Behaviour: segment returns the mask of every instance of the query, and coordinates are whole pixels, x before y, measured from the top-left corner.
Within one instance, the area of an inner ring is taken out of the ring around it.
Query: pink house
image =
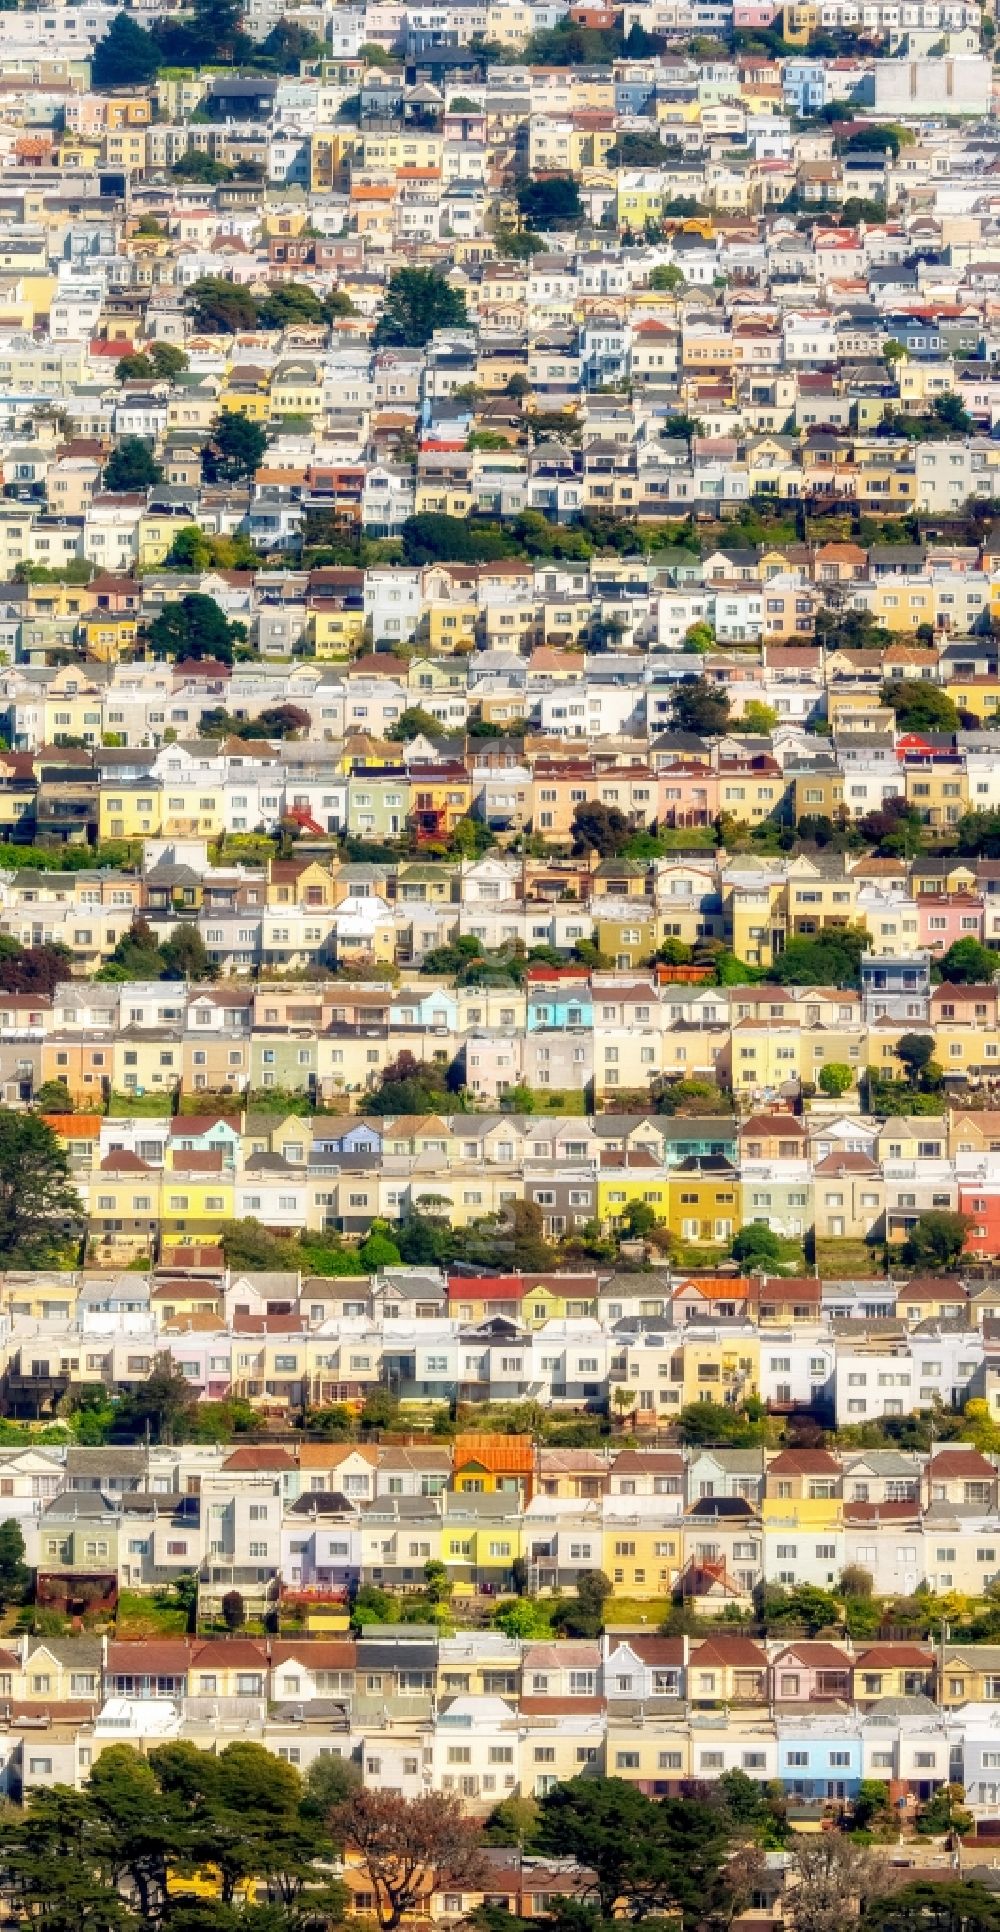
[[[766,0],[736,0],[733,17],[734,27],[738,29],[767,28],[771,27],[776,19],[780,10],[777,5],[768,4]]]
[[[773,1698],[776,1703],[807,1703],[835,1699],[848,1699],[850,1695],[850,1658],[835,1644],[819,1641],[801,1641],[778,1653],[773,1663]]]
[[[973,938],[982,942],[984,931],[984,898],[977,893],[952,893],[948,894],[918,894],[916,898],[918,929],[917,946],[938,955],[945,953],[959,939]]]

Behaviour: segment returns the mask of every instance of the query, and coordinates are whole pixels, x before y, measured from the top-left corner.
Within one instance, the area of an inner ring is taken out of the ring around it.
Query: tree
[[[818,1077],[818,1086],[823,1093],[832,1098],[838,1099],[850,1089],[854,1082],[854,1071],[847,1063],[828,1062],[820,1069]]]
[[[464,294],[450,286],[443,277],[430,268],[403,268],[392,274],[374,339],[376,346],[421,348],[426,345],[438,329],[467,327],[469,321]]]
[[[198,1399],[178,1366],[166,1355],[161,1355],[145,1381],[133,1386],[120,1400],[115,1421],[115,1434],[119,1439],[141,1441],[148,1431],[152,1442],[184,1440]]]
[[[234,334],[242,330],[252,330],[257,324],[257,303],[248,290],[222,276],[201,277],[191,285],[187,293],[196,325],[202,332]]]
[[[618,1901],[630,1896],[630,1884],[640,1848],[649,1844],[653,1827],[653,1804],[638,1787],[620,1779],[577,1777],[555,1786],[542,1800],[538,1836],[541,1853],[575,1859],[582,1866],[593,1871],[601,1919],[613,1920]]]
[[[921,1075],[925,1073],[933,1058],[935,1044],[933,1036],[913,1033],[907,1033],[900,1037],[895,1048],[895,1056],[903,1065],[911,1085],[916,1086]]]
[[[42,1084],[33,1094],[33,1105],[42,1114],[55,1114],[72,1113],[76,1110],[74,1098],[64,1080],[50,1079]]]
[[[649,286],[653,291],[675,293],[684,287],[685,278],[682,270],[675,264],[657,264],[650,275]]]
[[[258,304],[258,321],[260,326],[267,329],[281,329],[300,322],[318,324],[324,322],[324,304],[320,296],[306,284],[289,283],[276,285]]]
[[[31,1586],[32,1572],[24,1562],[25,1552],[25,1542],[18,1522],[11,1517],[0,1522],[0,1601],[5,1605],[23,1601]]]
[[[360,1783],[360,1769],[349,1759],[340,1756],[334,1751],[313,1759],[305,1773],[303,1811],[319,1820],[324,1820],[331,1809],[345,1801]]]
[[[472,563],[498,561],[518,554],[518,547],[498,525],[476,520],[467,521],[438,512],[419,512],[405,520],[401,534],[406,564],[418,566],[438,561]]]
[[[148,345],[145,354],[152,363],[155,375],[158,379],[172,382],[189,367],[189,358],[183,350],[170,343],[157,341]]]
[[[51,994],[60,983],[70,977],[73,961],[72,954],[61,944],[48,942],[25,948],[9,934],[0,934],[0,990],[16,993]]]
[[[621,853],[628,842],[631,832],[628,820],[617,806],[609,806],[598,800],[581,800],[574,809],[573,824],[573,838],[574,850],[578,855],[593,850],[603,857],[614,857]]]
[[[563,229],[576,226],[581,220],[584,212],[577,181],[574,176],[567,174],[554,174],[522,182],[517,189],[517,198],[520,211],[529,228],[538,229]]]
[[[760,1223],[749,1223],[738,1231],[732,1241],[731,1250],[733,1258],[752,1270],[770,1270],[777,1266],[782,1255],[779,1238],[770,1227]]]
[[[532,1640],[546,1637],[549,1627],[546,1615],[535,1602],[525,1597],[516,1597],[503,1600],[495,1606],[491,1618],[492,1626],[511,1638],[522,1640]]]
[[[201,981],[215,978],[217,970],[210,958],[197,926],[191,921],[184,920],[178,923],[173,933],[160,947],[160,954],[163,964],[163,977],[169,980],[182,980]]]
[[[948,393],[935,399],[933,406],[935,420],[939,426],[950,434],[965,436],[973,432],[975,425],[959,396],[953,393]]]
[[[650,1204],[638,1198],[634,1198],[626,1203],[622,1217],[622,1221],[630,1238],[640,1238],[649,1234],[656,1226],[657,1218],[654,1210]]]
[[[752,700],[745,704],[737,727],[756,735],[770,735],[778,725],[779,715],[775,708],[758,700]]]
[[[247,632],[244,624],[228,620],[213,598],[199,593],[191,593],[166,605],[148,627],[147,638],[153,656],[215,660],[232,663],[234,643],[246,640]]]
[[[1000,858],[1000,811],[980,811],[966,814],[960,819],[956,828],[956,851],[963,856],[982,856],[993,859]]]
[[[852,1932],[869,1901],[889,1890],[891,1869],[879,1855],[842,1833],[832,1832],[811,1837],[796,1836],[793,1855],[794,1884],[787,1887],[786,1913],[794,1932]]]
[[[838,1590],[841,1597],[861,1600],[870,1600],[873,1593],[873,1577],[869,1570],[859,1564],[852,1564],[845,1567],[839,1580]]]
[[[963,1836],[971,1830],[973,1825],[973,1815],[964,1807],[965,1791],[963,1785],[950,1783],[937,1787],[931,1798],[922,1805],[916,1824],[917,1834],[922,1837],[943,1836],[953,1833]]]
[[[373,1224],[366,1241],[361,1245],[359,1252],[361,1260],[367,1270],[373,1273],[385,1268],[399,1265],[401,1261],[399,1248],[389,1235],[387,1223]]]
[[[951,733],[958,729],[960,724],[959,712],[942,686],[914,678],[892,679],[882,686],[881,702],[895,712],[897,729],[907,731]]]
[[[484,1829],[485,1842],[492,1846],[518,1846],[522,1851],[530,1854],[536,1849],[539,1827],[539,1809],[537,1801],[531,1797],[512,1797],[500,1801],[489,1814]],[[505,1922],[510,1923],[509,1915],[505,1913]]]
[[[202,452],[203,469],[207,482],[239,482],[252,478],[262,461],[268,442],[266,433],[260,426],[238,412],[223,410],[215,420],[211,439]]]
[[[437,1111],[447,1104],[449,1098],[444,1086],[444,1076],[433,1064],[417,1060],[408,1050],[403,1050],[394,1062],[388,1063],[382,1071],[379,1087],[366,1097],[365,1108],[368,1112],[383,1114],[418,1114]]]
[[[433,1791],[411,1801],[389,1790],[359,1789],[330,1813],[329,1823],[335,1837],[357,1853],[370,1881],[381,1932],[394,1932],[405,1915],[425,1908],[432,1893],[484,1890],[488,1871],[478,1824],[465,1816],[460,1798],[455,1794]]]
[[[393,742],[408,743],[418,736],[424,736],[436,740],[445,735],[445,729],[440,720],[420,706],[412,706],[405,709],[399,718],[385,736]]]
[[[869,943],[864,929],[825,929],[815,940],[797,935],[789,939],[783,951],[765,973],[763,978],[790,985],[856,985],[859,979],[861,955]]]
[[[984,985],[992,982],[1000,966],[998,955],[972,937],[954,942],[939,962],[939,970],[944,981],[955,984]]]
[[[238,1590],[234,1589],[229,1591],[223,1596],[221,1606],[222,1614],[227,1630],[234,1632],[245,1624],[245,1610],[244,1599]]]
[[[140,352],[122,356],[117,363],[115,372],[116,380],[121,383],[133,381],[149,381],[154,379],[155,375],[154,365],[149,357]]]
[[[730,711],[729,700],[723,689],[713,685],[703,678],[685,680],[675,687],[672,696],[673,725],[680,730],[704,736],[717,736],[727,729]]]
[[[943,1877],[939,1880],[919,1880],[903,1886],[891,1893],[874,1897],[866,1905],[860,1920],[861,1932],[1000,1932],[1000,1897],[979,1882],[955,1880]]]
[[[902,1257],[907,1266],[939,1272],[947,1272],[954,1268],[960,1260],[972,1222],[970,1216],[942,1209],[931,1209],[921,1213],[910,1229],[902,1250]]]
[[[64,1255],[67,1243],[75,1241],[83,1230],[86,1215],[71,1179],[67,1154],[48,1125],[37,1113],[18,1114],[0,1109],[0,1266],[7,1268],[41,1268],[54,1264]]]
[[[626,1899],[633,1919],[652,1914],[679,1917],[683,1932],[730,1922],[737,1891],[726,1875],[730,1828],[723,1808],[690,1798],[665,1800],[655,1804],[622,1779],[574,1779],[555,1787],[542,1801],[539,1840],[542,1852],[575,1858],[594,1872],[601,1919],[614,1920],[616,1904]]]
[[[145,87],[154,80],[160,65],[160,53],[154,38],[137,24],[124,10],[116,15],[107,32],[95,47],[92,61],[91,78],[94,89]]]
[[[189,181],[210,185],[233,179],[233,169],[215,158],[204,149],[190,148],[174,162],[171,171],[174,178],[180,181]]]
[[[428,1601],[433,1605],[445,1604],[450,1601],[454,1591],[454,1581],[450,1576],[445,1563],[431,1559],[424,1564],[424,1575],[425,1591]]]
[[[104,488],[112,492],[142,492],[162,480],[162,467],[154,461],[149,442],[137,436],[127,436],[122,438],[107,460],[103,474]]]

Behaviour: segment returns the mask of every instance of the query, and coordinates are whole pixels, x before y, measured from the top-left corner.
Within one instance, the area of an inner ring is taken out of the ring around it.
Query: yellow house
[[[983,721],[993,720],[1000,709],[1000,677],[984,675],[979,677],[949,679],[948,694],[958,709],[968,711]],[[993,592],[991,587],[991,615],[1000,616],[1000,597],[997,598],[994,611]]]
[[[180,1037],[174,1040],[164,1033],[153,1038],[136,1033],[131,1035],[127,1029],[115,1038],[108,1050],[111,1062],[111,1089],[116,1092],[149,1091],[172,1092],[181,1076],[183,1053]]]
[[[788,1082],[801,1078],[801,1028],[797,1022],[786,1021],[743,1019],[734,1026],[720,1056],[720,1065],[729,1076],[734,1092],[749,1095],[769,1089],[779,1090]]]
[[[137,533],[139,569],[154,569],[165,560],[179,530],[190,525],[190,514],[185,512],[179,515],[167,514],[161,511],[148,510],[140,516]]]
[[[430,651],[435,654],[469,653],[474,649],[478,614],[476,603],[470,601],[466,604],[432,605],[425,612],[427,641]]]
[[[163,1173],[161,1226],[164,1241],[174,1243],[191,1239],[211,1239],[234,1214],[235,1186],[233,1175],[223,1168],[221,1152],[192,1153],[169,1149],[169,1164]]]
[[[935,620],[936,592],[933,584],[918,577],[878,579],[866,589],[865,603],[875,621],[894,633],[910,633],[925,624],[933,624]]]
[[[313,192],[324,190],[345,192],[349,189],[352,164],[359,160],[362,152],[363,138],[356,130],[336,127],[320,126],[313,131],[310,140],[310,187]]]
[[[843,1473],[839,1460],[826,1450],[782,1450],[770,1460],[765,1470],[764,1493],[761,1513],[765,1530],[792,1523],[806,1530],[833,1529],[839,1526],[843,1517]]]
[[[667,193],[663,177],[653,171],[628,170],[619,172],[617,179],[617,194],[616,211],[618,228],[623,231],[642,232],[647,223],[659,223]]]
[[[204,835],[217,838],[225,826],[225,786],[206,779],[200,780],[171,778],[163,793],[161,831],[167,836],[187,836]]]
[[[668,1179],[667,1202],[667,1224],[680,1241],[689,1246],[728,1246],[743,1221],[741,1184],[735,1170],[729,1168],[720,1160],[705,1171],[693,1161],[691,1172],[680,1168],[671,1170]]]
[[[131,840],[147,836],[157,836],[161,828],[163,797],[160,781],[151,777],[140,782],[114,783],[101,786],[98,797],[98,840]]]
[[[307,361],[289,360],[279,364],[272,374],[270,398],[271,414],[276,417],[288,414],[305,414],[314,416],[322,413],[324,401],[323,388],[323,371],[320,365]]]
[[[315,654],[319,658],[337,658],[357,655],[363,647],[365,636],[365,618],[363,610],[314,608],[309,619],[309,629]]]
[[[679,1524],[649,1525],[641,1515],[632,1519],[604,1526],[602,1568],[620,1594],[641,1597],[657,1597],[671,1592],[680,1570],[682,1545]]]
[[[906,798],[919,813],[922,822],[932,827],[954,826],[968,809],[968,780],[963,760],[937,762],[929,759],[924,764],[907,764],[905,770]]]
[[[102,662],[117,662],[134,654],[138,632],[138,619],[134,613],[91,612],[81,620],[80,630],[88,658]]]

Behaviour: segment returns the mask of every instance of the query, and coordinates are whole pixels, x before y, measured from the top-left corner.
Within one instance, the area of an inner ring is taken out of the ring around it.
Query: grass
[[[816,1241],[816,1264],[819,1277],[833,1279],[880,1278],[884,1275],[879,1262],[880,1250],[862,1241],[844,1239]]]
[[[118,1637],[149,1638],[183,1636],[187,1629],[187,1613],[171,1599],[161,1595],[147,1596],[124,1589],[119,1595],[116,1619],[116,1629]]]
[[[717,838],[715,829],[712,825],[687,828],[661,828],[656,833],[656,837],[666,850],[715,849],[717,845]]]
[[[174,1096],[171,1092],[138,1094],[122,1093],[112,1093],[108,1103],[107,1114],[109,1118],[171,1118],[174,1110]]]
[[[656,1630],[670,1606],[670,1602],[657,1598],[635,1599],[615,1595],[606,1599],[603,1608],[603,1618],[606,1627],[646,1624],[651,1630]]]

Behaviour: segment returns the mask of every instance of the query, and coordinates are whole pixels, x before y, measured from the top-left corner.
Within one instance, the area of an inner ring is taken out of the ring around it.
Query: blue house
[[[848,1714],[832,1713],[824,1717],[778,1719],[778,1776],[790,1796],[807,1800],[849,1799],[856,1795],[862,1776],[862,1743],[859,1718]]]

